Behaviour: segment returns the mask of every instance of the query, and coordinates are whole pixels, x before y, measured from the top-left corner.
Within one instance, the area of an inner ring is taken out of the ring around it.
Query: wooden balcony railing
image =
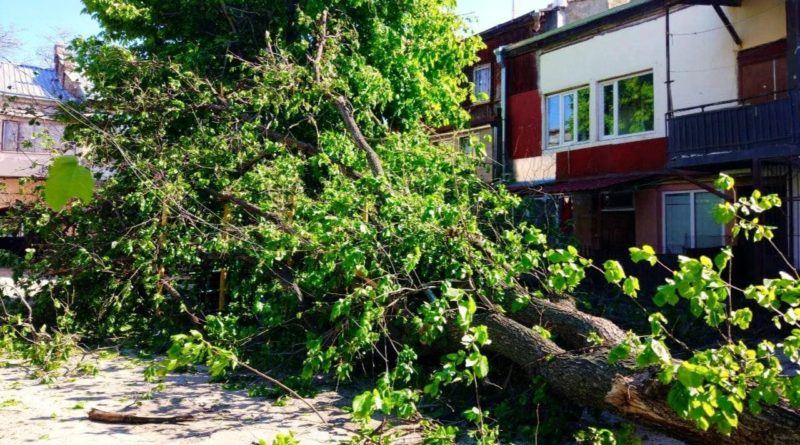
[[[777,99],[763,103],[747,104],[739,100],[709,104],[686,109],[677,110],[667,116],[668,134],[668,149],[667,168],[677,168],[715,164],[800,154],[800,91],[789,91],[769,94]]]

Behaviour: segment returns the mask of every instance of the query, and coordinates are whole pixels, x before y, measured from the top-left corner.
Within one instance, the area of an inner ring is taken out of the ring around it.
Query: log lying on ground
[[[140,416],[128,414],[109,412],[96,409],[91,409],[88,414],[88,419],[97,422],[116,424],[172,424],[195,420],[195,417],[189,414],[173,416]]]
[[[543,376],[550,389],[581,406],[608,410],[633,421],[665,432],[669,435],[692,443],[722,445],[781,444],[800,443],[800,413],[784,405],[765,407],[761,415],[755,416],[746,411],[740,414],[739,426],[729,437],[714,431],[701,431],[690,421],[680,418],[667,404],[668,389],[657,380],[652,370],[638,370],[627,364],[610,365],[607,360],[608,348],[604,347],[582,354],[574,354],[566,351],[527,327],[503,315],[497,314],[482,314],[476,317],[475,322],[488,327],[492,342],[488,349],[509,359],[523,368],[527,373]]]

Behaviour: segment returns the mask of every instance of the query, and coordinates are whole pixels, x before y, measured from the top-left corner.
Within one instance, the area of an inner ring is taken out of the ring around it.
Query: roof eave
[[[542,48],[581,37],[589,33],[594,32],[599,28],[615,25],[631,21],[663,8],[669,0],[644,0],[638,1],[634,0],[630,3],[610,9],[606,11],[541,34],[504,47],[503,51],[504,55],[513,56],[533,51]]]

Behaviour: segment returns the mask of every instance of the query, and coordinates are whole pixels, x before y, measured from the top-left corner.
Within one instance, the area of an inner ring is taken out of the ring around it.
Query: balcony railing
[[[769,94],[778,98],[765,103],[745,104],[738,100],[711,104],[685,109],[677,110],[667,116],[668,130],[668,152],[667,167],[676,168],[785,156],[800,154],[800,92],[796,91]]]

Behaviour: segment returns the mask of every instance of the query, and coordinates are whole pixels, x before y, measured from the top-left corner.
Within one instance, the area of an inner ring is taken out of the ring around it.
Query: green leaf
[[[621,265],[618,261],[613,260],[609,260],[604,263],[605,277],[608,282],[613,284],[617,284],[625,278],[625,273]]]
[[[655,251],[652,246],[645,245],[641,248],[631,247],[629,251],[631,255],[631,258],[634,263],[638,263],[642,261],[648,262],[651,266],[655,266],[658,260],[656,256]]]
[[[702,386],[705,379],[704,373],[708,370],[704,367],[687,362],[683,362],[678,370],[678,379],[686,388],[696,388]]]
[[[630,354],[631,350],[630,346],[626,343],[622,343],[617,346],[611,349],[608,356],[608,362],[613,365],[619,362],[628,358]]]
[[[753,318],[753,312],[748,308],[744,308],[731,312],[731,322],[738,327],[743,330],[748,329]]]
[[[66,155],[55,158],[52,164],[49,168],[48,177],[45,183],[44,193],[46,202],[50,208],[56,211],[60,211],[67,203],[71,198],[79,198],[85,205],[91,201],[94,189],[94,179],[89,169],[79,165],[77,157],[72,155]]]
[[[718,190],[728,191],[734,188],[735,180],[730,176],[721,172],[719,176],[714,182],[714,185]]]
[[[638,290],[640,290],[640,286],[638,278],[634,277],[629,277],[624,280],[623,286],[623,292],[630,297],[635,298],[638,296]]]

